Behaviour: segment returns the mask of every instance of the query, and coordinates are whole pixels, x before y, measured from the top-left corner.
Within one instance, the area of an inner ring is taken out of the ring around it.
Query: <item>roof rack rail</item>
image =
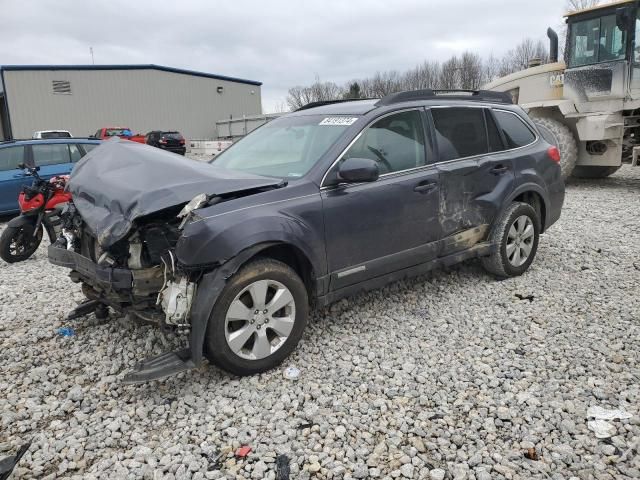
[[[507,92],[499,92],[484,90],[474,90],[452,89],[440,90],[425,89],[421,90],[407,91],[390,94],[377,101],[376,106],[384,106],[398,103],[422,100],[444,99],[451,100],[466,100],[512,104],[512,97]]]
[[[341,99],[331,100],[319,101],[311,102],[302,106],[295,110],[296,112],[322,106],[340,103],[347,102],[355,101],[370,100],[376,100],[371,98],[358,98],[356,99]]]

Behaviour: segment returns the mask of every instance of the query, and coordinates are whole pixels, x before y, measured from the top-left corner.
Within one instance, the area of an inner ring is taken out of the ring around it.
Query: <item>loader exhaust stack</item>
[[[547,35],[550,40],[549,51],[550,63],[554,63],[558,61],[558,35],[550,26],[547,30]]]

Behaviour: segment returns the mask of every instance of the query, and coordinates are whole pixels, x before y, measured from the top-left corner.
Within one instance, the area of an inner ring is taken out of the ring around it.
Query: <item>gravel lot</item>
[[[291,478],[560,479],[640,478],[640,302],[637,295],[640,282],[640,168],[626,167],[607,180],[575,182],[569,186],[562,220],[542,237],[538,257],[527,275],[497,283],[474,262],[345,300],[315,314],[297,351],[281,368],[255,377],[236,379],[208,365],[187,375],[140,386],[121,386],[118,379],[138,360],[170,349],[184,340],[119,318],[100,322],[93,317],[65,323],[65,315],[82,297],[77,286],[68,281],[65,270],[48,264],[44,245],[30,261],[15,265],[0,264],[0,457],[31,439],[33,443],[12,478],[139,479],[276,478],[275,456],[285,453],[291,460]],[[626,409],[633,418],[611,422],[618,430],[611,439],[597,439],[587,426],[586,409],[592,406]],[[302,371],[297,381],[284,379],[283,370],[293,364]],[[254,450],[244,459],[234,458],[234,449],[247,443]],[[61,326],[74,327],[76,335],[65,339],[55,332]],[[523,454],[533,448],[539,460],[529,460]]]

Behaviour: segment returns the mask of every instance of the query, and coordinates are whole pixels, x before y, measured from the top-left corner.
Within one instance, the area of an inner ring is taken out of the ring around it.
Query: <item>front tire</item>
[[[221,368],[231,373],[242,376],[256,374],[276,367],[293,351],[301,338],[308,319],[309,308],[307,291],[303,282],[293,269],[281,262],[271,259],[261,259],[250,262],[230,278],[217,301],[209,319],[205,341],[207,358]]]
[[[43,228],[40,226],[34,237],[34,224],[23,224],[16,227],[8,226],[2,233],[0,237],[0,257],[8,263],[14,263],[26,260],[36,251],[41,242],[43,234]]]
[[[507,278],[521,275],[528,269],[536,255],[539,240],[540,220],[536,210],[529,204],[514,201],[506,210],[496,222],[490,236],[490,243],[495,247],[493,252],[490,256],[481,258],[482,266],[489,272],[501,278]]]
[[[592,179],[605,178],[609,176],[618,171],[622,167],[621,166],[576,166],[572,174],[573,177],[579,178]]]
[[[565,181],[573,172],[577,161],[578,153],[578,146],[575,138],[571,130],[561,122],[552,118],[544,117],[533,117],[532,119],[536,125],[545,140],[559,149],[561,158],[560,162],[562,177]]]

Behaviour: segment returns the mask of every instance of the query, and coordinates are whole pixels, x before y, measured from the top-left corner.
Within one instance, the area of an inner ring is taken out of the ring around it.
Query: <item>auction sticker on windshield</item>
[[[339,126],[349,126],[356,122],[358,118],[350,117],[325,117],[318,125]]]

